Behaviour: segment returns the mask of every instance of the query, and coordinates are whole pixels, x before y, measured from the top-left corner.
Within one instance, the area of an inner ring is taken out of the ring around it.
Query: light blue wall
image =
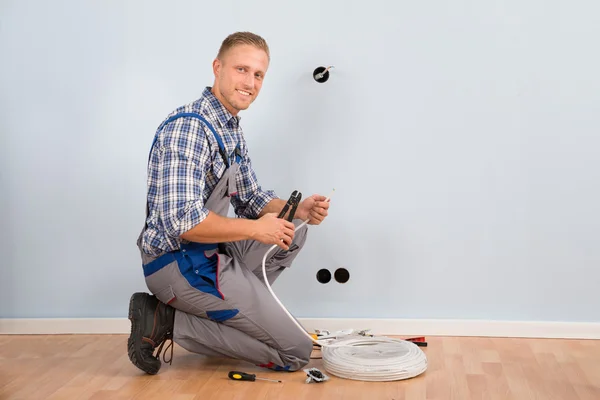
[[[594,1],[417,2],[363,1],[244,2],[152,1],[10,1],[0,2],[0,240],[1,261],[0,317],[125,317],[130,294],[145,288],[135,241],[143,222],[147,152],[156,126],[170,110],[197,97],[204,86],[212,84],[211,63],[224,36],[238,30],[251,30],[264,36],[271,46],[272,62],[259,100],[241,117],[260,182],[286,198],[293,189],[326,194],[336,187],[328,223],[311,229],[308,244],[294,266],[273,288],[297,317],[463,318],[509,320],[600,321],[598,288],[600,281],[600,62],[600,6]],[[348,267],[350,283],[320,285],[314,277],[318,268]],[[334,65],[330,81],[322,85],[312,81],[311,72],[320,65]]]

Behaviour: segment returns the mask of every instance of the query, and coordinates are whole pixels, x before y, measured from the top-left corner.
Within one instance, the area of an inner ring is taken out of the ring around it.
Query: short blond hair
[[[236,32],[226,37],[222,43],[218,53],[217,58],[221,59],[226,52],[233,47],[237,45],[251,45],[263,50],[264,50],[268,57],[270,62],[270,54],[269,47],[265,39],[258,35],[251,32]]]

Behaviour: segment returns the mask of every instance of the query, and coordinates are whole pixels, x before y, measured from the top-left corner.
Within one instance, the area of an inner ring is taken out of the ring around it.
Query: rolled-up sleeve
[[[279,198],[273,190],[263,190],[259,183],[255,172],[252,167],[252,163],[250,158],[247,153],[243,155],[236,181],[238,191],[237,195],[233,197],[232,201],[235,211],[238,216],[250,219],[256,219],[265,206],[272,200]]]
[[[195,124],[188,121],[188,123],[177,123],[165,128],[158,165],[158,180],[157,184],[158,198],[158,207],[164,230],[170,237],[177,237],[191,229],[205,219],[209,212],[203,201],[203,194],[205,186],[204,162],[209,158],[209,150],[204,131]]]

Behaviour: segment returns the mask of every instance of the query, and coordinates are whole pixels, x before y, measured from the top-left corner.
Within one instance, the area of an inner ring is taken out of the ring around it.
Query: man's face
[[[213,71],[215,75],[215,82],[213,88],[213,92],[217,97],[230,112],[235,116],[241,110],[246,110],[256,98],[261,89],[264,77],[268,68],[269,62],[266,52],[256,47],[249,45],[238,45],[228,50],[221,60],[217,59],[213,62]]]

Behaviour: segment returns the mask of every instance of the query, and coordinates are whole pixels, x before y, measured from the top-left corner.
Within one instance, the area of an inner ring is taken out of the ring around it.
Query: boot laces
[[[159,346],[156,354],[156,358],[160,360],[160,354],[162,351],[163,347],[167,341],[170,341],[170,344],[166,347],[164,352],[163,355],[163,361],[168,364],[172,365],[174,347],[173,346],[172,332],[168,331],[166,335],[164,340],[161,342]],[[170,358],[168,362],[165,357],[167,352],[170,347]]]

